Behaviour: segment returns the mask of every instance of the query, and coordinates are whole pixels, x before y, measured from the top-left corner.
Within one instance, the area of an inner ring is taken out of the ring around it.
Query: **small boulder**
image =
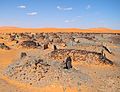
[[[70,56],[66,58],[68,59],[65,60],[65,67],[63,68],[68,69],[72,68],[72,60]]]
[[[20,59],[21,57],[21,59],[26,57],[28,55],[24,52],[21,52]]]
[[[44,50],[49,48],[48,44],[44,44],[43,47]]]
[[[58,49],[57,48],[55,44],[53,47],[54,47],[54,51]]]

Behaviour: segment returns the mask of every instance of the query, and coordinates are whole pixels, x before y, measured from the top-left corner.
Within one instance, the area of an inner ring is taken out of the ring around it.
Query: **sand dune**
[[[18,32],[16,33],[25,32],[76,32],[91,33],[120,33],[120,30],[115,30],[104,28],[97,28],[85,29],[71,28],[24,28],[10,27],[0,27],[0,33],[9,32],[7,33],[12,32]]]

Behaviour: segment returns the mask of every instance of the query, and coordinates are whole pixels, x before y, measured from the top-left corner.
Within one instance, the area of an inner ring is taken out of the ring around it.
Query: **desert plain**
[[[71,28],[67,29],[57,28],[27,28],[5,27],[0,27],[0,92],[120,92],[120,30],[115,30],[103,28],[85,29],[77,29]]]

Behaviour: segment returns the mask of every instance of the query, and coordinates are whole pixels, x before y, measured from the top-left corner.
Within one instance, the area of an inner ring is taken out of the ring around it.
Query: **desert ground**
[[[36,28],[38,29],[31,28],[27,28],[5,27],[0,27],[0,92],[120,92],[120,30],[115,30],[102,28],[86,29],[65,29],[59,28]]]

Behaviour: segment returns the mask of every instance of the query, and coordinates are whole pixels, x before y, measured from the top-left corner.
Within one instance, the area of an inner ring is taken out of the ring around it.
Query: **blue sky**
[[[38,27],[36,28],[45,27],[55,27],[62,28],[60,27],[67,28],[91,28],[102,27],[116,29],[120,29],[120,0],[0,0],[0,26],[8,26],[27,27],[31,28]]]

